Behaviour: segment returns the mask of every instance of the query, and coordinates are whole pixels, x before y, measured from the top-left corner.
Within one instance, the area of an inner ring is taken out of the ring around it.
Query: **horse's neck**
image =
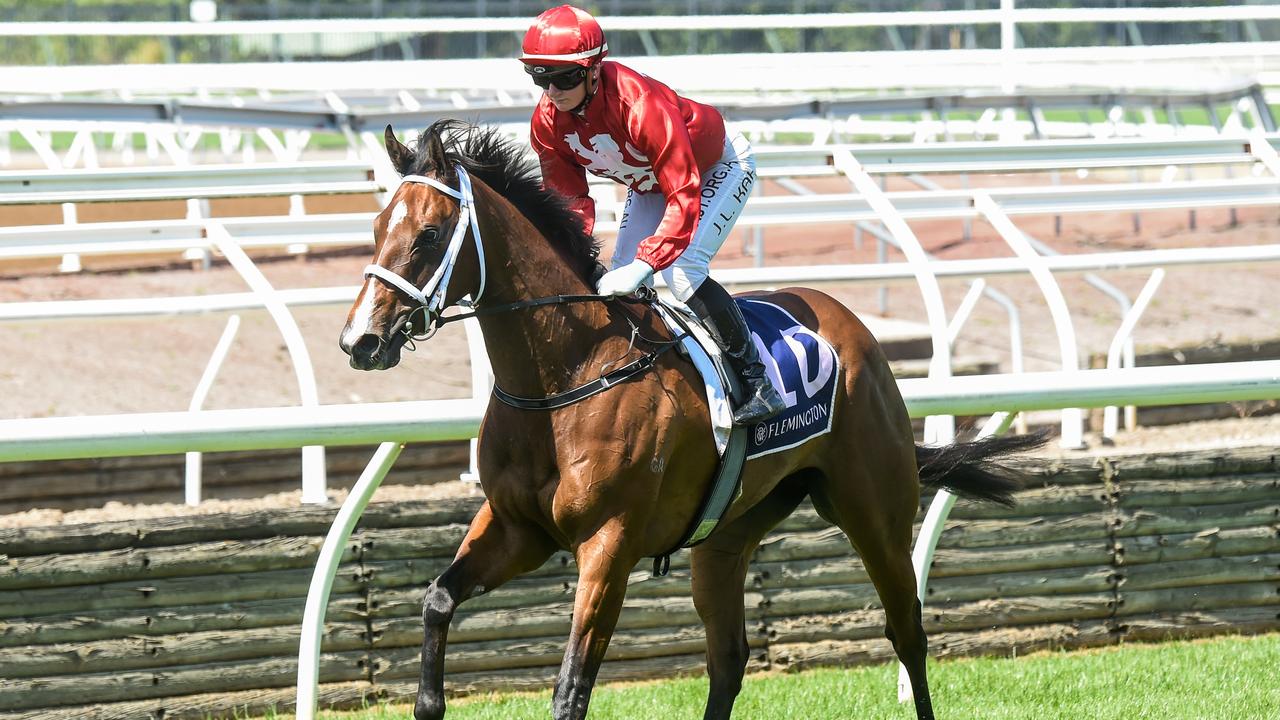
[[[482,316],[480,323],[496,382],[502,388],[517,395],[534,397],[567,390],[574,381],[575,372],[588,360],[610,320],[601,302],[564,303]],[[567,294],[593,293],[582,278],[535,228],[506,203],[500,204],[511,209],[511,213],[487,214],[488,222],[482,221],[481,233],[485,240],[487,276],[481,307],[493,307],[531,299]]]

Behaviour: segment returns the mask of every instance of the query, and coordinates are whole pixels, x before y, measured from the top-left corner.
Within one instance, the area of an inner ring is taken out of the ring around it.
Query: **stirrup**
[[[765,421],[777,415],[786,409],[786,403],[767,379],[762,383],[755,385],[754,390],[745,403],[733,409],[733,422],[735,426],[751,425]],[[752,386],[744,383],[747,388]]]

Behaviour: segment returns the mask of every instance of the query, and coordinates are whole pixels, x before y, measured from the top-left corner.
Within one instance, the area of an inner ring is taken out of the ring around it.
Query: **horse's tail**
[[[923,485],[943,488],[961,497],[974,500],[995,502],[1007,506],[1014,505],[1012,494],[1022,486],[1020,473],[1005,465],[995,461],[1017,453],[1038,448],[1046,442],[1047,434],[1043,431],[1024,435],[992,436],[969,442],[958,442],[939,447],[916,445],[916,455],[920,478]]]

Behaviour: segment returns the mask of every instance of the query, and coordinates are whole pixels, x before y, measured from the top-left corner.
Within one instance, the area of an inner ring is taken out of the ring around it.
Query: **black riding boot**
[[[740,309],[723,287],[707,277],[686,303],[707,326],[713,338],[724,352],[730,365],[742,380],[745,400],[732,411],[734,425],[747,425],[760,422],[772,417],[786,409],[786,404],[769,379]]]

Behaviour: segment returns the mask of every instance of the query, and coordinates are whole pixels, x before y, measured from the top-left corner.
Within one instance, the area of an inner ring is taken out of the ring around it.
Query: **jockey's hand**
[[[629,264],[610,271],[602,276],[597,285],[597,293],[601,295],[617,296],[632,294],[653,276],[654,269],[642,260],[635,260]]]

